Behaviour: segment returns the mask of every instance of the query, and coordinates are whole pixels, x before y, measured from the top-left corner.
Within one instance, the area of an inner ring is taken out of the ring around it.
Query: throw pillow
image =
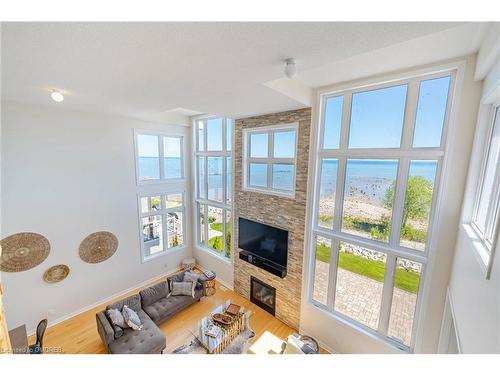
[[[141,330],[143,326],[141,321],[137,313],[126,305],[124,305],[122,311],[124,319],[128,326],[134,330]]]
[[[187,271],[184,273],[183,280],[181,281],[188,282],[192,282],[196,283],[196,289],[201,289],[202,285],[199,281],[200,277],[201,276],[197,273],[193,271]]]
[[[108,309],[107,311],[106,309],[106,314],[111,321],[114,326],[117,326],[123,328],[127,328],[128,326],[124,319],[124,318],[121,312],[117,309]]]
[[[172,284],[171,295],[174,296],[184,295],[187,296],[192,296],[193,299],[194,297],[194,291],[196,284],[192,282],[177,282],[173,281]]]
[[[112,325],[112,326],[114,333],[114,338],[116,339],[120,338],[123,334],[124,332],[122,327],[116,325]]]

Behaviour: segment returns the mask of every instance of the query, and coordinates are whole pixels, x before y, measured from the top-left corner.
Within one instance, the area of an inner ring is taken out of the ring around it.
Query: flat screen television
[[[288,231],[263,224],[239,217],[239,234],[238,247],[243,250],[245,250],[259,257],[266,259],[286,268],[287,266],[288,240]]]

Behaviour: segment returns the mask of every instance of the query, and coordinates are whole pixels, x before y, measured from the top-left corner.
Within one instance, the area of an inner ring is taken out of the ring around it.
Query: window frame
[[[364,334],[374,337],[405,352],[412,352],[415,346],[423,294],[426,287],[427,266],[433,250],[433,223],[437,217],[436,208],[440,199],[443,167],[446,161],[446,146],[450,131],[449,126],[457,90],[457,78],[461,69],[460,65],[452,64],[438,68],[418,71],[392,78],[380,78],[367,81],[357,85],[345,85],[330,89],[326,88],[318,91],[317,111],[315,121],[316,134],[313,138],[311,164],[314,175],[310,183],[313,193],[309,203],[308,246],[309,276],[306,281],[308,303],[322,310]],[[398,159],[395,196],[391,218],[391,232],[388,243],[382,242],[341,232],[347,159]],[[379,314],[379,324],[376,331],[339,312],[334,310],[334,296],[336,292],[336,283],[340,242],[345,242],[381,252],[387,255],[382,302]],[[352,107],[352,94],[359,92],[406,84],[408,85],[400,148],[349,148],[350,119]],[[424,251],[416,250],[400,246],[400,231],[410,164],[412,160],[435,160],[437,163],[431,207],[429,216],[427,237]],[[411,343],[408,347],[401,342],[387,336],[394,288],[394,280],[397,258],[412,260],[421,264],[420,281],[412,327]],[[439,147],[413,147],[420,85],[420,81],[450,76],[450,81],[445,114]],[[322,165],[324,159],[336,159],[338,164],[335,196],[334,221],[331,230],[318,225]],[[314,300],[314,291],[316,246],[317,236],[332,240],[326,306]],[[325,114],[327,99],[343,95],[341,123],[338,148],[324,148]]]
[[[138,213],[138,219],[139,235],[141,251],[141,259],[142,263],[150,261],[170,253],[184,250],[187,248],[186,233],[187,224],[186,223],[186,191],[183,189],[179,190],[165,190],[154,192],[137,193]],[[147,256],[146,254],[143,237],[142,219],[150,216],[162,216],[163,251]],[[168,248],[168,240],[167,213],[182,212],[182,225],[183,241],[182,245],[171,248]],[[160,210],[156,211],[149,211],[145,213],[142,212],[141,198],[152,197],[155,196],[160,196],[162,207]],[[168,195],[172,195],[175,194],[181,194],[182,198],[182,206],[170,208],[163,207],[164,206]]]
[[[483,144],[480,161],[480,172],[478,182],[475,189],[473,206],[469,226],[472,230],[471,236],[476,244],[474,247],[479,257],[480,264],[486,275],[486,279],[490,279],[492,260],[499,237],[500,215],[500,170],[497,168],[494,172],[493,181],[493,188],[490,201],[487,209],[486,216],[487,223],[484,232],[477,223],[477,218],[486,176],[490,150],[492,146],[492,139],[497,125],[500,133],[500,100],[488,106],[486,137]]]
[[[268,194],[289,198],[294,198],[296,189],[297,159],[298,146],[299,126],[297,121],[292,123],[286,123],[275,125],[270,125],[244,129],[242,133],[243,139],[243,163],[242,190],[247,191]],[[295,131],[294,158],[279,158],[274,157],[274,133],[287,131]],[[272,167],[277,164],[293,165],[294,169],[292,184],[292,191],[277,189],[272,187]],[[250,142],[252,134],[268,134],[268,157],[250,157],[251,147]],[[261,187],[250,185],[250,164],[263,164],[267,165],[267,187]]]
[[[227,222],[226,224],[227,213],[229,212],[231,216],[231,233],[234,233],[234,227],[233,223],[234,213],[233,207],[234,175],[234,120],[227,117],[210,115],[211,116],[197,116],[192,118],[194,156],[193,161],[193,170],[195,185],[195,189],[193,209],[195,220],[193,221],[195,225],[195,247],[212,255],[218,259],[225,262],[232,263],[234,249],[233,242],[233,237],[231,241],[230,257],[225,256],[226,250]],[[224,247],[221,254],[208,246],[209,232],[209,225],[208,220],[205,220],[204,229],[206,240],[206,244],[202,244],[200,228],[201,224],[199,214],[201,205],[205,205],[205,213],[208,218],[208,206],[222,209],[223,217],[223,229]],[[208,157],[218,157],[222,158],[222,185],[223,197],[221,202],[208,199]],[[221,118],[223,121],[222,128],[222,151],[207,151],[207,120]],[[228,204],[228,174],[227,161],[231,157],[231,199]],[[202,134],[203,134],[203,151],[199,151],[199,142],[200,134],[198,124],[200,121],[204,123]],[[200,157],[203,157],[204,181],[200,181],[199,166]],[[230,149],[228,149],[228,136],[227,138],[228,122],[231,126],[233,131],[230,136]],[[204,189],[205,197],[200,197],[200,186],[203,182]]]
[[[185,171],[185,157],[184,153],[185,149],[185,137],[183,134],[158,131],[134,129],[134,138],[135,160],[136,182],[137,186],[144,185],[159,184],[169,182],[185,182],[186,178]],[[138,136],[141,135],[155,136],[158,138],[159,162],[159,168],[160,178],[158,179],[141,180],[140,177],[139,154],[139,145]],[[164,157],[164,138],[176,138],[180,139],[180,155],[181,177],[177,178],[165,178]]]

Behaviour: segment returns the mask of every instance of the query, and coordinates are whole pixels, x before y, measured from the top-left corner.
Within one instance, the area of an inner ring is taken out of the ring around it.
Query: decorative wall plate
[[[65,279],[68,275],[70,271],[69,267],[68,266],[63,264],[58,264],[60,265],[55,265],[46,270],[44,274],[43,275],[43,280],[48,283],[56,283],[61,281]]]
[[[117,249],[118,245],[118,241],[115,235],[109,232],[102,231],[93,233],[86,237],[81,243],[79,249],[79,255],[82,260],[88,263],[99,263],[105,261],[113,255]]]
[[[0,258],[0,271],[9,272],[19,272],[26,271],[39,265],[48,257],[50,250],[50,243],[45,237],[39,234],[30,232],[22,232],[7,237],[0,241],[0,245],[2,248],[2,254]]]

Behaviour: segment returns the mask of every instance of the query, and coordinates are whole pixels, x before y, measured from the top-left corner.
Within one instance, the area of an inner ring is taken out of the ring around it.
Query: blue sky
[[[159,157],[158,136],[152,135],[147,135],[140,134],[138,137],[138,141],[139,157]],[[180,138],[170,137],[163,137],[164,147],[164,157],[180,157]]]
[[[407,92],[407,84],[380,89],[367,91],[353,94],[352,100],[349,148],[391,148],[400,146]],[[450,76],[441,78],[423,81],[420,86],[416,120],[416,125],[414,141],[414,147],[439,147],[446,108]],[[325,114],[324,148],[338,148],[344,99],[340,96],[327,99]]]

